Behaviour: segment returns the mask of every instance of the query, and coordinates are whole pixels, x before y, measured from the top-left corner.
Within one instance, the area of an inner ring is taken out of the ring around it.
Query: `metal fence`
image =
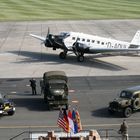
[[[25,131],[9,139],[10,140],[38,140],[38,137],[31,137],[36,134],[40,135],[39,134],[41,135],[39,136],[47,136],[48,132],[49,131]],[[101,138],[101,140],[122,140],[122,138],[120,134],[118,134],[118,132],[116,130],[112,129],[100,129],[96,131],[99,133],[99,134]],[[134,136],[130,135],[129,138],[129,140],[140,140],[140,136]],[[89,132],[91,130],[84,130]]]

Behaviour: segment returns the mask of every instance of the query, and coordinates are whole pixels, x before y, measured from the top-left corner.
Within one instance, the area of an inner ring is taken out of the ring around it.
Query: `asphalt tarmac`
[[[54,51],[51,49],[47,48],[38,40],[28,35],[31,33],[41,35],[45,37],[47,33],[49,26],[51,34],[57,34],[63,31],[73,31],[86,33],[120,40],[130,42],[135,34],[140,28],[140,20],[89,20],[85,21],[82,20],[78,21],[37,21],[31,22],[27,21],[23,22],[1,22],[0,25],[0,78],[10,78],[19,77],[17,78],[26,77],[41,77],[45,71],[54,70],[65,70],[68,76],[95,76],[128,75],[139,75],[140,67],[140,63],[139,54],[130,55],[130,54],[121,55],[119,54],[111,54],[85,55],[85,59],[84,63],[77,62],[76,56],[73,54],[69,55],[66,60],[60,60],[58,56],[61,50]]]
[[[117,97],[121,90],[128,87],[133,86],[139,85],[140,81],[140,76],[100,76],[96,77],[92,76],[88,77],[69,77],[69,99],[70,109],[78,108],[80,114],[83,127],[84,130],[91,129],[98,129],[96,130],[104,129],[104,134],[106,129],[114,129],[113,134],[109,131],[109,135],[119,135],[115,132],[119,129],[120,124],[124,119],[120,114],[110,115],[107,110],[108,105],[109,101],[110,101]],[[16,108],[16,112],[13,116],[9,116],[5,115],[0,118],[0,135],[3,140],[9,139],[9,138],[14,136],[24,131],[38,131],[53,130],[51,129],[57,130],[61,130],[57,126],[57,121],[59,110],[55,109],[49,112],[45,103],[43,99],[43,95],[40,94],[40,90],[39,83],[40,78],[36,79],[37,81],[37,95],[31,95],[31,89],[29,86],[29,79],[20,79],[0,79],[0,88],[3,93],[7,94],[10,99],[15,103]],[[129,126],[129,134],[132,138],[132,136],[139,136],[140,124],[140,115],[139,111],[131,115],[131,117],[126,119]],[[77,103],[74,102],[77,101]]]
[[[39,81],[45,71],[54,70],[64,70],[69,78],[69,86],[70,92],[69,101],[72,108],[76,106],[72,101],[78,101],[78,108],[80,113],[83,126],[84,129],[115,129],[114,134],[118,129],[120,124],[124,118],[120,117],[119,115],[111,116],[107,113],[108,102],[117,96],[117,95],[122,89],[130,86],[139,85],[140,81],[139,70],[140,72],[140,61],[139,54],[127,54],[123,55],[119,54],[112,54],[86,55],[86,60],[82,63],[77,62],[76,57],[73,55],[68,56],[66,60],[60,60],[58,56],[60,51],[53,51],[41,45],[39,41],[29,36],[30,33],[46,36],[47,31],[49,26],[51,33],[58,33],[61,31],[77,31],[105,37],[109,37],[125,41],[131,41],[136,31],[140,29],[140,20],[96,20],[84,21],[60,21],[16,22],[4,22],[0,23],[0,88],[2,92],[8,95],[8,97],[12,99],[16,105],[16,114],[13,116],[4,116],[0,118],[0,139],[5,140],[9,139],[14,136],[25,131],[58,129],[56,124],[59,110],[50,111],[52,112],[46,110],[46,105],[43,101],[43,98],[40,93]],[[131,117],[127,119],[129,126],[129,132],[131,136],[139,136],[140,128],[139,112],[135,112]],[[31,96],[31,90],[29,86],[29,78],[33,77],[36,78],[38,82],[38,96]]]

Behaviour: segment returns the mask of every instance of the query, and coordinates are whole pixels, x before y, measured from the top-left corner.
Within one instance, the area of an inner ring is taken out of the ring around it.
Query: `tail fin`
[[[138,30],[132,40],[130,44],[129,48],[134,49],[138,49],[140,46],[140,30]]]
[[[140,45],[140,30],[138,30],[133,38],[131,42],[132,45]]]

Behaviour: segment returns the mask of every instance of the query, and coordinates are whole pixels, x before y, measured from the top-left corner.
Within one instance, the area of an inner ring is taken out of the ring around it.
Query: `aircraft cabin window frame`
[[[97,41],[97,44],[100,44],[100,41]]]
[[[106,43],[103,42],[100,44],[104,45]]]
[[[83,37],[82,41],[85,42],[85,39]]]
[[[72,36],[72,40],[75,40],[77,38],[73,37]]]
[[[77,41],[80,41],[80,38],[78,36]]]
[[[92,40],[92,43],[96,42],[94,41],[96,40]]]
[[[87,39],[87,42],[90,42],[90,39]]]

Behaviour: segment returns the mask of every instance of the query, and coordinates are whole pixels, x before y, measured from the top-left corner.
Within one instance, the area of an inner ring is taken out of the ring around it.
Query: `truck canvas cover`
[[[46,82],[50,80],[54,80],[52,79],[57,80],[55,79],[65,80],[66,83],[68,80],[68,79],[64,71],[48,71],[50,72],[45,72],[43,76],[44,81],[46,81]]]

